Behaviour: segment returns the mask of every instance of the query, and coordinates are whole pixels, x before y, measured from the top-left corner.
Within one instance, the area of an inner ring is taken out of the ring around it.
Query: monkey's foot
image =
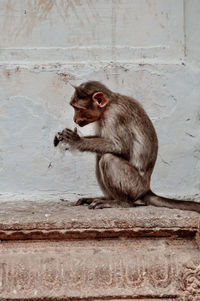
[[[92,204],[94,201],[101,201],[104,199],[102,198],[80,198],[75,204],[75,206],[88,205]]]
[[[92,203],[87,207],[90,209],[95,209],[112,208],[125,208],[134,207],[134,204],[129,202],[116,200],[112,199],[94,199]]]
[[[98,199],[94,199],[90,205],[89,204],[88,209],[98,209],[109,208],[113,207],[111,203],[112,202],[110,202],[107,200]]]
[[[106,199],[94,199],[90,204],[88,207],[90,209],[95,209],[112,208],[127,208],[132,207],[145,206],[145,205],[142,201],[138,202],[131,203],[127,201],[110,200]]]
[[[99,198],[81,198],[74,204],[75,206],[88,205],[88,209],[94,209],[113,208],[125,208],[132,207],[143,206],[146,204],[140,200],[137,201],[132,203],[124,201],[118,201],[113,199]]]

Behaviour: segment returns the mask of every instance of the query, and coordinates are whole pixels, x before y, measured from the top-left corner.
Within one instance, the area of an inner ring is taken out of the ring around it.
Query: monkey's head
[[[102,116],[105,110],[109,100],[109,96],[110,96],[112,92],[109,89],[99,82],[95,81],[88,81],[90,82],[83,83],[79,86],[78,87],[74,87],[75,89],[74,95],[72,97],[70,104],[74,109],[74,122],[78,124],[78,125],[82,127],[88,124],[96,121],[102,118]]]

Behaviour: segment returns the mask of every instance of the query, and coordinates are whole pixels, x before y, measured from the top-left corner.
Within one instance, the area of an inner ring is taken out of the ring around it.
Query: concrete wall
[[[141,102],[153,121],[159,137],[159,154],[152,180],[152,187],[156,192],[171,196],[191,196],[200,194],[200,30],[200,1],[196,0],[74,0],[20,0],[1,0],[0,5],[0,161],[0,186],[1,200],[16,198],[43,199],[65,197],[72,200],[81,195],[97,195],[99,191],[94,175],[94,155],[90,154],[70,153],[62,154],[55,150],[52,143],[54,134],[65,127],[73,127],[72,110],[68,103],[73,92],[69,83],[78,84],[87,80],[99,80],[106,84],[113,90],[133,96]],[[92,133],[92,125],[81,129],[82,134]]]

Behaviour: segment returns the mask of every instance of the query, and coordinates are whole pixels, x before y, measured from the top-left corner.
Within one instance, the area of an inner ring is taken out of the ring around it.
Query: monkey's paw
[[[63,132],[58,132],[58,140],[69,144],[70,145],[74,146],[77,142],[79,142],[81,138],[80,137],[77,132],[77,128],[73,129],[75,130],[73,131],[67,128],[62,131]]]

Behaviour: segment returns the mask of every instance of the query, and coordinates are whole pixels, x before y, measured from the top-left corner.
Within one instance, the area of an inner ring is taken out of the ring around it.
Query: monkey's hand
[[[77,128],[73,129],[75,130],[73,131],[67,128],[62,131],[63,132],[58,132],[58,140],[67,144],[71,147],[73,148],[77,148],[81,140],[81,137],[79,136],[77,132]]]

